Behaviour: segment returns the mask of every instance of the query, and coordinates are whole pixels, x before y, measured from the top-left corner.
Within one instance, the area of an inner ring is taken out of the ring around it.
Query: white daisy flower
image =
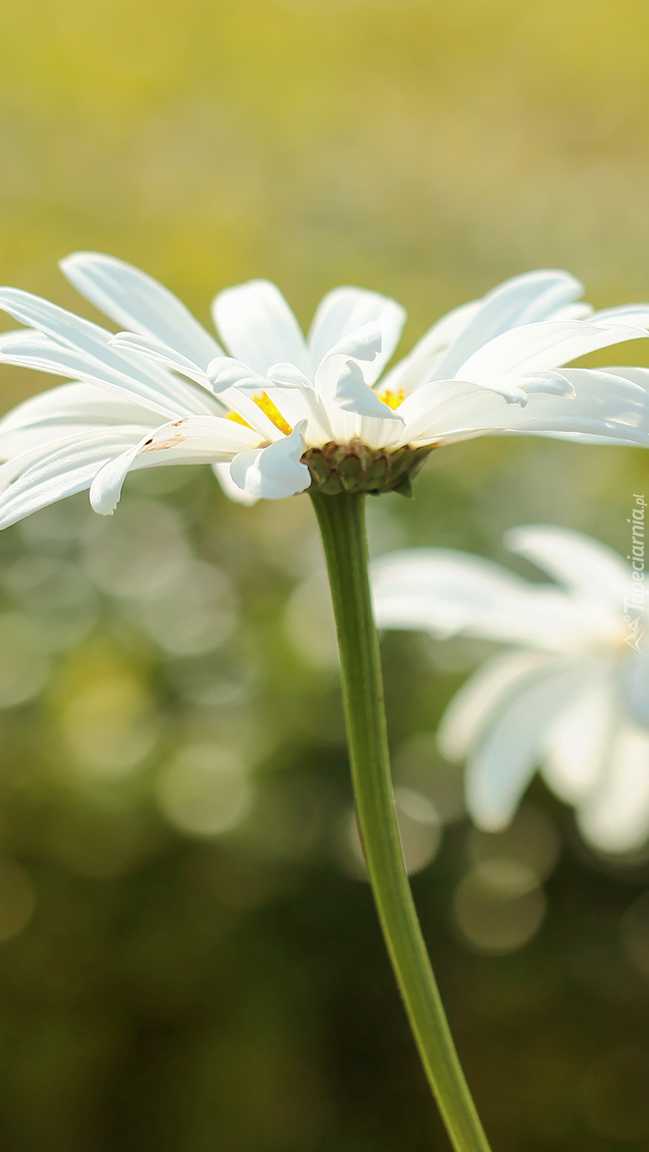
[[[595,312],[575,302],[583,287],[566,272],[542,271],[513,278],[480,300],[455,310],[434,326],[405,359],[379,380],[399,341],[406,313],[396,302],[377,293],[349,287],[334,289],[320,303],[306,339],[278,288],[258,280],[219,293],[212,308],[223,348],[167,289],[136,268],[102,254],[76,253],[62,261],[63,274],[98,308],[129,331],[115,334],[18,288],[0,288],[0,307],[29,328],[0,336],[0,359],[74,380],[25,402],[0,422],[0,528],[50,503],[87,487],[94,510],[110,515],[118,502],[126,473],[133,469],[179,463],[211,463],[228,495],[243,502],[284,497],[312,488],[327,492],[408,490],[410,479],[432,447],[484,434],[546,434],[588,441],[649,445],[649,369],[623,368],[601,371],[556,368],[588,352],[648,334],[648,304]]]
[[[537,767],[554,793],[576,808],[578,824],[586,840],[604,852],[629,852],[641,846],[649,835],[649,658],[641,649],[644,584],[632,578],[631,565],[611,549],[583,534],[558,527],[538,525],[515,528],[505,536],[506,545],[551,575],[558,583],[533,583],[483,558],[445,549],[405,550],[379,559],[373,566],[373,592],[378,622],[384,628],[421,629],[443,638],[459,634],[507,643],[513,646],[493,657],[474,673],[447,707],[438,732],[439,747],[449,760],[467,760],[466,787],[469,812],[481,827],[496,832],[508,824]]]

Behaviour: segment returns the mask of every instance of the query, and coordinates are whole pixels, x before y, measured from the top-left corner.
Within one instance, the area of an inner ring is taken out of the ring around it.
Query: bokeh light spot
[[[75,683],[61,701],[59,723],[68,747],[73,755],[75,776],[98,782],[120,779],[138,765],[152,751],[158,735],[159,725],[149,693],[137,674],[136,669],[109,652],[98,652],[94,660],[91,652],[74,671]]]
[[[462,880],[456,891],[454,901],[454,913],[456,924],[465,943],[473,950],[488,954],[507,954],[515,951],[531,940],[538,930],[545,915],[546,901],[537,876],[530,868],[513,859],[495,857],[477,864]]]
[[[243,765],[231,749],[215,744],[190,744],[162,769],[157,784],[157,796],[161,809],[171,824],[183,831],[198,836],[210,836],[225,833],[238,825],[249,812],[255,793]]]
[[[26,702],[37,696],[44,687],[50,675],[50,662],[46,654],[38,649],[38,636],[34,621],[18,613],[0,615],[0,707],[12,707]]]

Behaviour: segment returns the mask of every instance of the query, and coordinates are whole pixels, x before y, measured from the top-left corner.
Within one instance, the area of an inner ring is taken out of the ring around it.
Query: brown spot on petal
[[[149,439],[143,448],[141,452],[165,450],[176,447],[185,442],[187,436],[177,433],[163,441],[157,442]]]

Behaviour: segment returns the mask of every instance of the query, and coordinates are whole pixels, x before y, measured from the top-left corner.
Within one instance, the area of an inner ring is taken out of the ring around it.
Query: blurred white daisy
[[[61,262],[65,276],[114,322],[130,330],[116,335],[43,299],[14,288],[0,288],[0,308],[29,328],[0,336],[0,359],[74,380],[25,402],[0,423],[0,528],[50,503],[87,487],[94,510],[109,515],[118,502],[126,473],[133,469],[180,463],[211,463],[228,495],[244,502],[288,496],[312,487],[327,492],[405,490],[427,452],[438,445],[486,434],[547,434],[588,441],[649,445],[649,369],[594,370],[557,368],[588,352],[648,334],[648,304],[596,312],[575,302],[583,287],[564,271],[541,271],[513,278],[480,300],[454,310],[431,329],[407,357],[379,380],[399,341],[406,314],[398,303],[375,292],[349,287],[333,289],[320,303],[306,339],[278,288],[266,281],[254,281],[219,293],[212,310],[223,348],[172,293],[141,271],[114,258],[94,253],[77,253]]]
[[[466,759],[466,791],[469,810],[478,825],[493,832],[507,826],[537,767],[554,793],[576,808],[577,820],[585,839],[604,852],[629,852],[638,849],[649,837],[649,657],[642,651],[644,583],[632,579],[632,566],[613,550],[577,532],[557,527],[539,525],[515,528],[505,536],[506,546],[547,572],[557,583],[535,583],[484,559],[448,549],[406,550],[380,558],[373,566],[373,591],[378,622],[383,628],[422,629],[439,638],[462,635],[497,641],[513,646],[487,660],[455,695],[442,718],[437,740],[448,760]]]

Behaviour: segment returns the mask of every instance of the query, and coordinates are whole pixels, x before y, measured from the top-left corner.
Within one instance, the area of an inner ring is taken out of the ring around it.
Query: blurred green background
[[[0,1144],[4,1152],[415,1152],[448,1147],[423,1081],[386,960],[354,840],[340,702],[319,546],[307,497],[244,509],[226,502],[206,468],[136,474],[114,519],[95,518],[82,494],[9,530],[0,539]],[[649,297],[648,7],[639,0],[514,3],[509,0],[183,0],[23,0],[0,13],[0,278],[93,316],[56,270],[56,260],[74,249],[95,248],[136,263],[174,289],[206,323],[210,298],[221,287],[258,275],[277,281],[306,325],[321,294],[338,283],[362,284],[396,296],[410,310],[403,351],[443,312],[534,266],[565,266],[585,280],[588,299],[600,307]],[[498,838],[477,834],[462,817],[461,780],[436,754],[432,735],[444,705],[485,649],[393,633],[384,639],[389,720],[404,837],[420,912],[463,1060],[495,1152],[648,1152],[649,1138],[649,857],[618,861],[596,857],[579,842],[570,815],[536,782],[512,831]],[[514,524],[546,521],[585,530],[626,552],[630,496],[649,487],[649,453],[540,440],[493,440],[462,444],[432,455],[410,504],[394,495],[371,504],[370,525],[374,553],[413,543],[471,549],[504,561],[500,535]],[[531,869],[537,883],[522,896],[480,886],[480,866],[494,857]],[[4,409],[53,381],[4,367],[1,382]],[[649,363],[646,347],[623,347],[614,358]]]

